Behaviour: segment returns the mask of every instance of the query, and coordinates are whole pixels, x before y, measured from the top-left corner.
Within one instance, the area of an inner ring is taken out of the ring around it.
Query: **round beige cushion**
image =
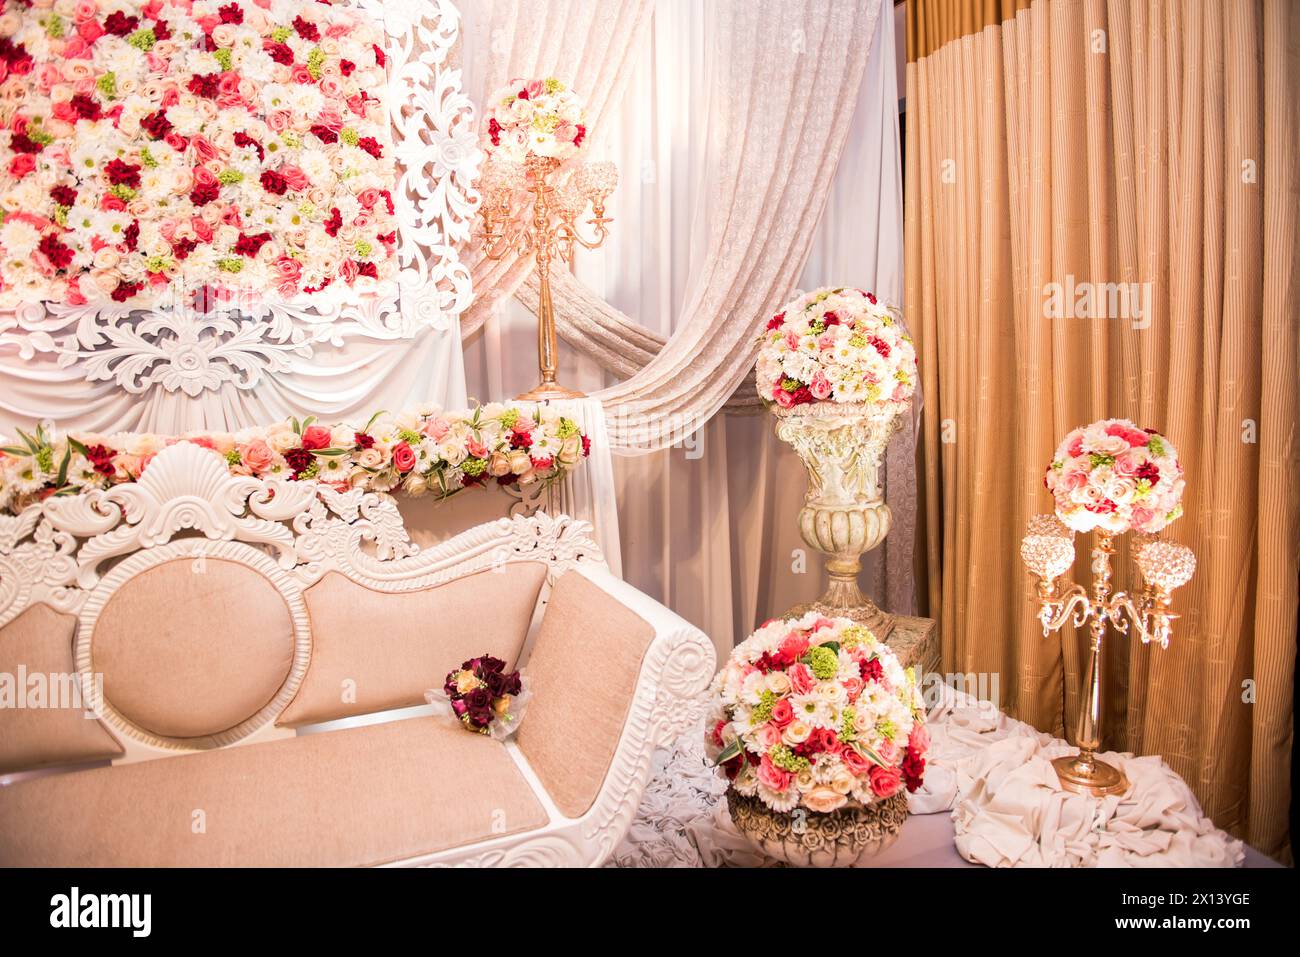
[[[209,558],[171,560],[137,574],[121,585],[106,603],[93,629],[92,670],[103,675],[104,698],[126,719],[144,730],[164,737],[193,738],[216,734],[252,717],[270,702],[290,674],[294,648],[292,617],[284,597],[263,574],[236,562]]]

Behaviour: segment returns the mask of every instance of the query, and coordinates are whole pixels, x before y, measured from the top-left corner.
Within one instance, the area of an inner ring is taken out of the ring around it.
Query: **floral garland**
[[[394,171],[386,110],[374,92],[386,88],[384,37],[364,15],[344,7],[274,0],[4,0],[0,23],[0,308],[38,299],[77,305],[109,299],[134,306],[156,305],[166,297],[276,293],[285,298],[321,292],[337,281],[365,292],[395,273]]]
[[[487,138],[485,149],[489,154],[501,156],[515,163],[524,163],[530,155],[564,161],[578,154],[583,146],[587,132],[583,101],[557,78],[514,79],[490,96],[486,122]]]
[[[1173,444],[1154,430],[1140,428],[1127,419],[1106,419],[1072,430],[1060,444],[1043,480],[1056,501],[1056,514],[1066,526],[1081,533],[1100,528],[1115,534],[1134,530],[1154,534],[1182,515],[1183,471]]]
[[[196,432],[172,437],[143,433],[52,437],[41,427],[30,433],[19,430],[16,443],[0,437],[0,510],[16,514],[29,505],[53,495],[67,495],[138,480],[155,454],[174,442],[187,441],[220,453],[233,475],[320,481],[337,489],[361,488],[383,492],[398,489],[414,496],[432,492],[443,497],[493,481],[502,484],[550,483],[563,477],[590,453],[590,440],[575,422],[543,405],[531,408],[493,403],[462,412],[446,412],[433,408],[395,415],[376,413],[363,428],[319,425],[313,417],[232,433]]]
[[[768,621],[737,647],[710,687],[716,711],[706,726],[706,750],[739,794],[758,797],[769,809],[784,813],[801,806],[818,813],[831,813],[854,801],[863,806],[892,797],[903,787],[912,792],[922,784],[929,741],[921,696],[911,669],[903,669],[893,652],[867,629],[846,618],[828,619],[812,611],[799,619]]]
[[[761,338],[756,377],[757,390],[765,403],[785,409],[812,402],[863,403],[903,411],[914,393],[917,373],[916,352],[897,314],[865,290],[840,287],[815,290],[791,301],[769,321]]]

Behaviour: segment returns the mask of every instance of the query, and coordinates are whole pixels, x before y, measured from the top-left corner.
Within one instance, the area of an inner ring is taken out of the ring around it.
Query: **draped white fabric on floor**
[[[623,178],[611,204],[613,232],[604,249],[579,255],[575,281],[558,281],[554,292],[564,344],[560,379],[605,398],[616,446],[626,453],[680,439],[674,448],[614,461],[625,577],[709,632],[723,649],[764,619],[820,592],[822,581],[817,555],[803,561],[795,521],[805,482],[794,453],[776,441],[767,416],[717,416],[692,435],[689,430],[719,407],[752,363],[755,328],[798,287],[853,283],[898,302],[901,294],[901,193],[893,21],[874,3],[834,3],[836,28],[825,35],[826,13],[802,22],[799,6],[777,2],[700,4],[689,0],[572,0],[542,4],[520,0],[494,0],[465,6],[466,88],[475,99],[510,75],[553,73],[567,79],[595,105],[595,156],[617,161]],[[487,398],[513,394],[535,382],[535,321],[525,307],[498,299],[510,281],[478,264],[476,302],[464,324],[469,394]],[[911,611],[912,463],[910,433],[892,448],[885,479],[896,526],[886,546],[868,558],[861,584],[890,610]],[[805,146],[797,176],[772,159]],[[636,400],[648,397],[660,419],[647,425]],[[820,184],[817,163],[842,151]]]

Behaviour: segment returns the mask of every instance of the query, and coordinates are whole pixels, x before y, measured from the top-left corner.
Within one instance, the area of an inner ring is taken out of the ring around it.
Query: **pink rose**
[[[290,73],[291,82],[307,85],[315,84],[315,79],[308,68],[305,64],[295,64]]]
[[[840,754],[840,759],[849,770],[856,776],[860,776],[868,772],[872,766],[871,762],[854,749],[845,747]]]
[[[313,425],[304,430],[302,434],[302,448],[310,450],[316,450],[328,448],[331,442],[331,433],[329,429],[318,425]]]
[[[213,237],[213,230],[211,224],[199,216],[192,216],[190,223],[197,239],[202,242],[210,242]]]
[[[797,663],[789,667],[786,672],[791,681],[793,690],[799,694],[808,694],[815,686],[816,680],[808,666],[802,663]]]
[[[871,769],[869,777],[871,787],[874,794],[881,798],[888,798],[897,793],[901,782],[901,774],[899,769],[876,766]]]
[[[780,698],[773,706],[771,712],[771,721],[779,728],[783,730],[794,718],[794,714],[792,706],[787,698]]]
[[[784,390],[779,382],[774,388],[772,396],[774,401],[782,408],[791,408],[795,403],[792,395]]]
[[[266,122],[269,128],[275,132],[282,132],[288,128],[292,120],[292,116],[290,112],[286,110],[273,110],[266,117]]]
[[[897,762],[901,753],[898,746],[888,739],[884,739],[876,749],[876,753],[888,764],[893,764]]]
[[[444,419],[440,417],[435,417],[426,422],[423,430],[425,434],[437,441],[441,441],[447,434],[450,430],[450,424]]]
[[[1147,508],[1140,506],[1133,506],[1130,515],[1130,524],[1136,529],[1140,531],[1148,530],[1148,527],[1156,516],[1155,512]]]
[[[9,172],[13,176],[20,179],[34,171],[36,164],[35,156],[31,154],[16,154],[12,159],[9,165]]]
[[[760,762],[757,774],[760,782],[771,790],[782,794],[789,785],[793,777],[791,773],[777,767],[773,764],[768,756],[764,755]]]
[[[488,450],[484,444],[470,437],[467,441],[467,449],[470,454],[475,457],[480,458],[486,457]]]
[[[76,23],[80,24],[89,21],[93,22],[98,14],[98,5],[96,0],[78,0],[73,11],[73,18]]]
[[[1133,477],[1146,459],[1146,454],[1131,448],[1117,457],[1113,467],[1116,474],[1125,477]]]
[[[850,702],[855,701],[860,695],[865,685],[864,681],[859,677],[854,676],[842,680],[842,683],[846,690]]]
[[[416,464],[416,454],[404,440],[396,444],[393,449],[393,462],[398,471],[405,473],[410,471]]]
[[[275,453],[263,439],[256,439],[238,448],[244,464],[250,468],[253,473],[262,473],[271,467],[275,459]]]
[[[98,39],[104,35],[105,31],[103,27],[94,19],[90,19],[77,24],[77,33],[79,38],[86,44],[92,44]]]
[[[753,733],[757,740],[757,742],[765,752],[781,742],[782,738],[782,731],[772,722],[768,722],[756,729]]]
[[[908,748],[917,753],[918,756],[924,756],[927,752],[930,746],[931,740],[927,729],[924,724],[918,722],[914,724],[908,740]]]
[[[280,167],[278,171],[284,178],[288,184],[290,189],[297,191],[305,189],[310,185],[310,181],[305,173],[299,167],[289,164],[285,164]]]
[[[820,370],[814,375],[810,385],[810,389],[814,397],[819,400],[824,400],[828,399],[832,392],[832,388],[826,376]]]
[[[779,646],[779,652],[787,657],[792,661],[796,661],[808,650],[809,644],[808,638],[800,632],[793,631],[782,640]]]

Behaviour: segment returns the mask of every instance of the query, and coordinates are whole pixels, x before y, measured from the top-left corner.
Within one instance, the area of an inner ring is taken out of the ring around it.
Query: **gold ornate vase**
[[[730,817],[737,828],[756,848],[769,857],[793,866],[834,867],[850,867],[862,864],[894,843],[908,814],[907,795],[901,791],[889,798],[864,807],[855,802],[831,813],[779,813],[770,809],[756,797],[746,797],[729,787],[726,793]]]
[[[810,547],[826,555],[829,587],[819,600],[794,606],[785,617],[796,617],[814,610],[830,616],[848,617],[868,627],[881,640],[886,639],[894,620],[861,591],[857,582],[861,555],[881,544],[891,527],[891,513],[881,494],[880,469],[889,440],[902,424],[902,414],[872,405],[822,402],[801,405],[791,409],[775,409],[777,437],[792,446],[804,463],[810,481],[798,520],[802,538]]]

